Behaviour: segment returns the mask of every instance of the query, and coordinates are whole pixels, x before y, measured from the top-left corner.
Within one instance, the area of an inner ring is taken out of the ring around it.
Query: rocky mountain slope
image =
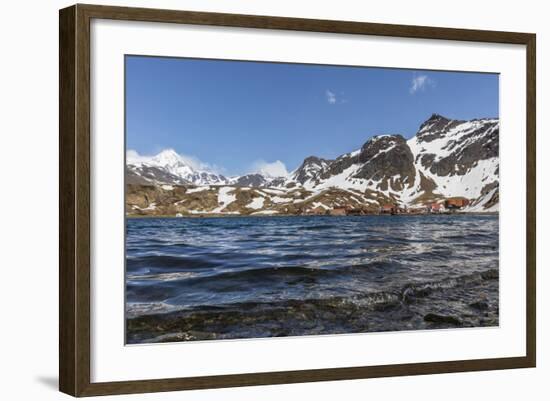
[[[468,212],[498,212],[499,119],[482,119],[467,121],[453,120],[434,114],[421,125],[417,134],[408,140],[399,134],[373,136],[359,149],[330,160],[314,156],[307,157],[300,166],[287,177],[271,177],[257,173],[228,178],[211,172],[194,169],[174,151],[168,149],[153,158],[127,159],[127,214],[132,215],[261,214],[322,214],[338,208],[376,214],[385,204],[403,208],[416,208],[453,198],[464,198],[470,203],[461,210]]]

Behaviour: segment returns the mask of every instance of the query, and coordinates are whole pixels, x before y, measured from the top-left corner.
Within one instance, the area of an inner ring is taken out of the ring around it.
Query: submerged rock
[[[434,323],[443,323],[457,325],[457,326],[461,326],[462,324],[461,320],[453,316],[443,315],[433,313],[429,313],[424,316],[424,320],[427,322]]]
[[[485,301],[481,300],[469,304],[470,307],[481,311],[482,310],[486,310],[489,308],[489,304]]]

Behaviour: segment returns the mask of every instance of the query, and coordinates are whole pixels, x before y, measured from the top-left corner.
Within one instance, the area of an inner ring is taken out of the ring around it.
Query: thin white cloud
[[[188,155],[179,154],[180,158],[186,163],[190,165],[193,169],[197,170],[210,172],[220,174],[222,174],[224,170],[223,168],[213,164],[207,163],[202,161],[196,157]]]
[[[410,94],[414,94],[419,91],[423,91],[428,87],[432,87],[436,84],[435,83],[431,78],[424,74],[418,75],[414,74],[413,77],[411,81],[411,85],[409,89]]]
[[[285,164],[281,161],[277,160],[273,162],[267,162],[263,160],[257,160],[253,165],[251,170],[255,173],[260,173],[272,177],[285,177],[289,174]]]
[[[145,156],[140,155],[137,151],[131,149],[126,151],[126,162],[129,163],[133,163],[146,162],[149,158]]]
[[[326,90],[325,95],[326,95],[326,99],[329,104],[334,104],[337,102],[337,98],[335,93],[329,90]]]

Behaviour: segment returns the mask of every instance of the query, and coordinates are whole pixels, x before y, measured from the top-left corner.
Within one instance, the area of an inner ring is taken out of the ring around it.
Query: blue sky
[[[434,112],[457,120],[498,116],[498,75],[491,74],[291,64],[126,56],[126,121],[127,149],[136,151],[142,155],[153,155],[164,149],[170,148],[227,175],[243,174],[264,168],[278,171],[285,167],[290,171],[298,167],[305,157],[312,155],[329,158],[357,149],[374,134],[397,133],[409,138],[415,134],[420,124]]]

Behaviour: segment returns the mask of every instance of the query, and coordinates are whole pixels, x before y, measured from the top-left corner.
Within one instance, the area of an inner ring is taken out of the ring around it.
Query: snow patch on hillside
[[[209,186],[205,186],[203,187],[199,187],[191,188],[187,189],[187,192],[185,193],[193,193],[202,192],[210,189],[210,187]]]
[[[245,206],[248,208],[257,210],[263,208],[265,200],[265,198],[263,197],[256,197],[248,204]]]
[[[234,193],[235,188],[231,187],[220,187],[218,193],[218,202],[219,206],[210,212],[213,213],[221,213],[223,209],[236,200],[236,196]],[[233,190],[233,193],[229,193],[232,192]]]

